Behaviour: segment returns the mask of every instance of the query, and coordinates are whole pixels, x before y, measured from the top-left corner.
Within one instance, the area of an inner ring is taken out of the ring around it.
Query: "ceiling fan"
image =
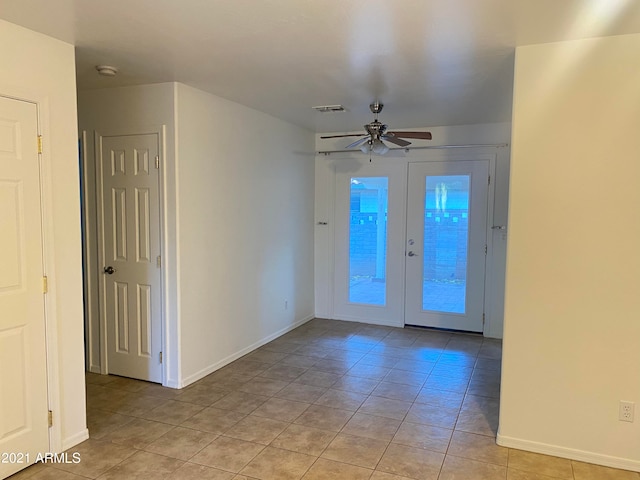
[[[323,139],[358,136],[363,137],[356,141],[345,147],[345,149],[359,148],[365,153],[374,153],[380,155],[384,155],[389,151],[389,147],[382,140],[392,143],[401,147],[406,147],[412,143],[403,139],[404,138],[431,140],[433,135],[429,132],[391,131],[387,131],[387,125],[381,123],[378,119],[378,115],[382,110],[384,106],[381,102],[376,101],[370,105],[370,109],[374,116],[374,120],[370,123],[363,126],[367,133],[324,136],[320,137]]]

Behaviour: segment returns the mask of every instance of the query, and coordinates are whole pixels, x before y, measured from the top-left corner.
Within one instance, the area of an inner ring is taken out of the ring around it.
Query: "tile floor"
[[[88,424],[91,438],[69,451],[81,453],[80,464],[35,465],[11,478],[38,480],[126,479],[273,480],[369,479],[374,480],[610,480],[619,479],[640,480],[639,474],[500,447],[495,444],[499,404],[501,342],[476,336],[411,329],[400,329],[317,319],[306,324],[182,390],[172,390],[154,384],[112,376],[87,375]]]

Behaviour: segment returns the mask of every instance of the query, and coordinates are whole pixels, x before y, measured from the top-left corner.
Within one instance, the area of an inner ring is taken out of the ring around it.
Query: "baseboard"
[[[496,441],[498,445],[548,455],[565,458],[608,467],[633,471],[640,472],[640,461],[612,456],[554,445],[531,441],[505,436],[498,433]]]
[[[353,322],[373,325],[394,327],[403,328],[405,324],[401,323],[396,323],[379,320],[366,318],[356,317],[341,315],[335,315],[331,318],[334,320],[337,320]]]
[[[65,451],[81,443],[89,438],[89,429],[85,429],[72,436],[64,439],[62,443],[62,451]]]
[[[179,386],[173,388],[183,388],[195,382],[232,362],[256,349],[294,329],[312,320],[316,316],[310,315],[298,321],[248,346],[201,370],[183,379]]]
[[[101,367],[98,365],[91,365],[89,369],[89,372],[99,374],[101,374]]]

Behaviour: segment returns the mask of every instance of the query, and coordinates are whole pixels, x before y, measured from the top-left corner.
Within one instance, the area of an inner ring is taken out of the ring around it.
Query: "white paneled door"
[[[161,347],[162,343],[161,316],[161,284],[159,178],[159,137],[156,133],[143,135],[97,136],[99,158],[99,186],[101,210],[101,241],[100,256],[101,298],[103,323],[106,327],[108,373],[155,382],[162,382]]]
[[[40,174],[37,135],[37,106],[31,103],[0,97],[0,455],[0,478],[4,478],[34,462],[38,452],[49,452],[47,375],[45,333],[45,316]]]

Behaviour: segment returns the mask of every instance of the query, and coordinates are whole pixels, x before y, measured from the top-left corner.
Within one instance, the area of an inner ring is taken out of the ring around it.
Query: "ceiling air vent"
[[[323,106],[319,106],[311,107],[315,110],[319,112],[325,113],[342,112],[346,111],[345,107],[341,105],[327,105]]]

